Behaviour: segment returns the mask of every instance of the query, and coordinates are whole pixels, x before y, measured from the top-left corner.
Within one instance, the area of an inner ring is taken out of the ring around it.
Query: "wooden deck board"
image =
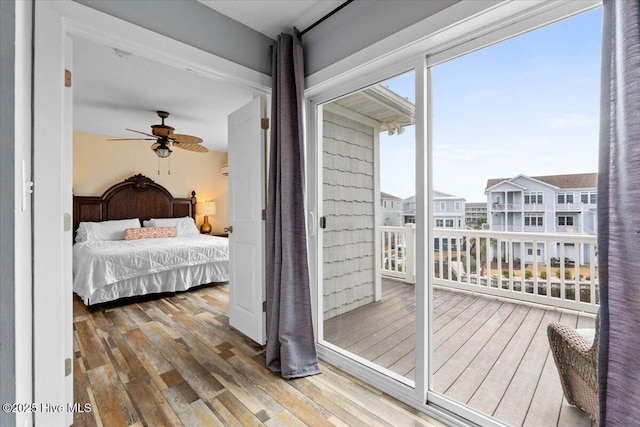
[[[570,312],[444,289],[436,288],[433,293],[432,310],[432,351],[433,387],[435,391],[509,424],[539,426],[590,426],[589,418],[579,410],[568,405],[564,398],[546,336],[547,323],[558,320],[583,328],[594,327],[594,317]],[[414,379],[415,371],[415,309],[414,287],[395,280],[383,279],[383,295],[388,286],[390,299],[388,305],[382,300],[325,321],[324,339],[333,343],[346,343],[347,350],[409,379]]]

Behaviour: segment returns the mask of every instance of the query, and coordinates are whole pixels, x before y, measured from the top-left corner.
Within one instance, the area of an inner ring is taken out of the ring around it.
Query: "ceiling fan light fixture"
[[[154,149],[154,151],[158,157],[162,158],[166,158],[170,156],[172,152],[172,150],[170,150],[168,146],[164,145],[160,145]]]

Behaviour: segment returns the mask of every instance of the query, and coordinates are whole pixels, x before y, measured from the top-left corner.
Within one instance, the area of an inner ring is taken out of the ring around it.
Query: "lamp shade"
[[[196,205],[196,213],[199,215],[215,215],[216,213],[216,202],[214,201],[207,201],[205,202],[198,202]]]
[[[166,145],[161,145],[157,147],[154,150],[157,156],[161,158],[166,158],[170,156],[172,152]]]

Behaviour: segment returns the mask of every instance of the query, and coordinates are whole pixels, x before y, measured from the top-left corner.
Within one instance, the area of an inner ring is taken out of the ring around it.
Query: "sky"
[[[487,179],[513,177],[520,174],[531,176],[597,172],[598,155],[601,29],[601,7],[432,67],[433,143],[433,189],[465,198],[467,202],[486,202],[485,190]],[[415,195],[415,133],[412,125],[401,135],[388,136],[386,132],[380,133],[381,191],[403,198]],[[413,72],[383,82],[388,87],[414,103],[414,76]]]

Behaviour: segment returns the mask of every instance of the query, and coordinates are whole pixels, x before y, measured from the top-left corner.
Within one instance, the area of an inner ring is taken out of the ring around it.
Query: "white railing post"
[[[409,224],[405,224],[405,228],[404,232],[405,236],[405,251],[404,255],[405,273],[405,282],[410,283],[415,283],[415,224],[407,223]]]

